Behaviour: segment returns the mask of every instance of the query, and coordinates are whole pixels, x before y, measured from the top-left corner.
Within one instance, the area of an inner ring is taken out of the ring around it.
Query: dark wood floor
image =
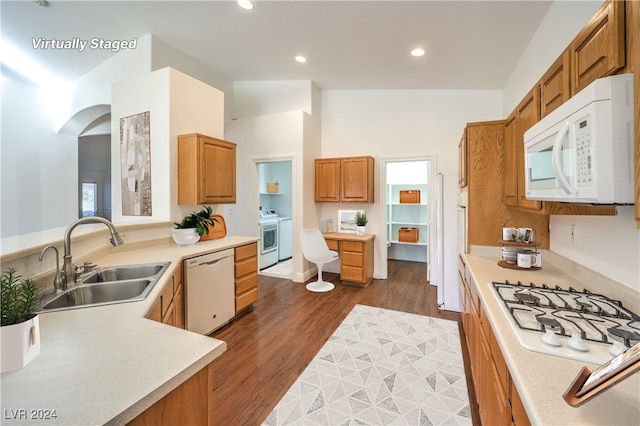
[[[436,287],[429,285],[426,280],[426,268],[424,263],[397,261],[389,261],[387,280],[375,280],[365,289],[340,284],[339,275],[325,272],[324,279],[338,284],[333,291],[326,293],[313,293],[306,290],[302,283],[259,275],[259,298],[253,310],[212,335],[227,342],[227,351],[214,362],[214,410],[213,417],[215,425],[259,425],[266,417],[354,306],[360,304],[459,321],[460,313],[437,310]],[[468,378],[470,378],[467,348],[462,337],[463,355]],[[471,403],[473,423],[479,424],[475,403]],[[466,379],[471,392],[470,400],[476,402],[471,381]]]

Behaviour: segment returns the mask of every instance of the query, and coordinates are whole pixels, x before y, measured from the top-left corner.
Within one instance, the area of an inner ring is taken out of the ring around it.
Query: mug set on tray
[[[540,252],[523,247],[513,246],[502,246],[502,256],[505,261],[510,264],[517,264],[518,267],[528,269],[533,267],[538,268],[542,266],[542,255]],[[527,244],[532,243],[532,232],[531,228],[511,228],[505,227],[503,230],[503,240],[506,241]]]

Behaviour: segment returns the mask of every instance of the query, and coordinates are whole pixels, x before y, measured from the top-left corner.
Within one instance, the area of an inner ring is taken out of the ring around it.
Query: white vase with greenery
[[[364,235],[366,232],[366,225],[368,222],[368,220],[365,212],[363,210],[362,212],[358,211],[355,216],[356,228],[356,235]]]
[[[1,320],[0,335],[1,353],[0,368],[1,372],[11,371],[23,368],[40,354],[40,333],[39,318],[37,311],[39,305],[38,286],[33,280],[22,278],[14,268],[10,268],[1,274],[1,303]]]

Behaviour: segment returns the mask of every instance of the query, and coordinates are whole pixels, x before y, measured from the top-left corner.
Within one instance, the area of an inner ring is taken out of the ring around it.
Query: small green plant
[[[355,221],[357,226],[366,226],[366,225],[368,222],[368,220],[365,212],[363,212],[357,211],[355,217]]]
[[[15,268],[9,268],[1,274],[0,281],[1,295],[0,293],[1,317],[1,326],[6,326],[20,323],[30,319],[35,316],[39,304],[38,287],[36,283],[30,279],[23,279]]]
[[[179,223],[174,223],[177,229],[196,228],[198,234],[201,236],[209,233],[209,227],[213,228],[218,221],[216,218],[212,217],[212,208],[209,206],[203,206],[203,209],[198,212],[194,212],[187,216]]]

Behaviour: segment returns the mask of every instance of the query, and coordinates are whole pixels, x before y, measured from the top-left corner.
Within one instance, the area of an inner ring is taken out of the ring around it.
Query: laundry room
[[[258,163],[259,210],[258,215],[260,233],[259,268],[261,274],[291,278],[292,268],[293,231],[292,222],[292,161],[273,161]]]

